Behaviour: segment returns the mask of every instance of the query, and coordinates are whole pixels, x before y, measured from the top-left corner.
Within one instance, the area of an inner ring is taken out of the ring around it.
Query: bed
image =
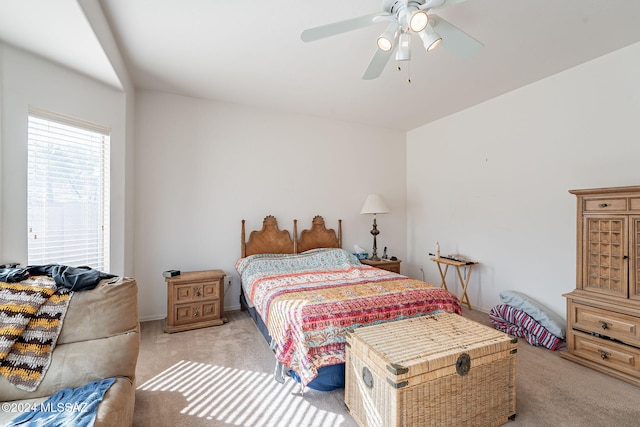
[[[342,223],[338,220],[338,231],[327,229],[323,218],[316,215],[310,228],[297,233],[297,219],[293,223],[293,237],[288,230],[280,230],[275,216],[268,216],[263,220],[262,229],[252,231],[246,240],[245,220],[242,221],[242,236],[241,257],[235,265],[241,279],[241,308],[247,309],[261,332],[274,351],[278,367],[291,375],[301,386],[321,390],[329,390],[344,387],[345,338],[349,330],[358,327],[445,311],[460,314],[461,308],[458,298],[445,289],[392,272],[361,264],[355,256],[342,249]]]

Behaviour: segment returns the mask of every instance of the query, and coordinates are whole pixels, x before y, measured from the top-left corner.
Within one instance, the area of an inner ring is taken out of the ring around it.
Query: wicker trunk
[[[352,416],[360,426],[376,427],[399,426],[499,426],[516,416],[516,361],[517,339],[489,327],[455,314],[439,313],[430,315],[354,329],[347,338],[345,402]]]

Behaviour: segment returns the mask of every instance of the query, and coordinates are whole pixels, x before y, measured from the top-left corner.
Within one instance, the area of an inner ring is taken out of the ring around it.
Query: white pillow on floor
[[[499,294],[501,301],[505,304],[513,307],[525,312],[537,321],[551,333],[560,338],[565,338],[566,327],[566,323],[564,319],[542,304],[520,292],[514,291],[504,291]]]

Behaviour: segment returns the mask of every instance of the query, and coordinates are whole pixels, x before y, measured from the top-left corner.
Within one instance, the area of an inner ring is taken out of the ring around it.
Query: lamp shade
[[[376,194],[370,194],[365,201],[365,202],[360,213],[363,214],[378,214],[389,213],[389,209],[388,207],[380,195]]]

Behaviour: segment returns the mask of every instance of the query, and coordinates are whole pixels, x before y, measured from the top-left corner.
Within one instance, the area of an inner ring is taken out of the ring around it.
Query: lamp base
[[[373,249],[372,254],[369,260],[376,261],[380,261],[380,259],[377,255],[377,241],[376,236],[380,233],[378,229],[377,230],[376,215],[375,213],[373,216],[373,227],[371,231],[369,232],[372,234],[373,238]]]

